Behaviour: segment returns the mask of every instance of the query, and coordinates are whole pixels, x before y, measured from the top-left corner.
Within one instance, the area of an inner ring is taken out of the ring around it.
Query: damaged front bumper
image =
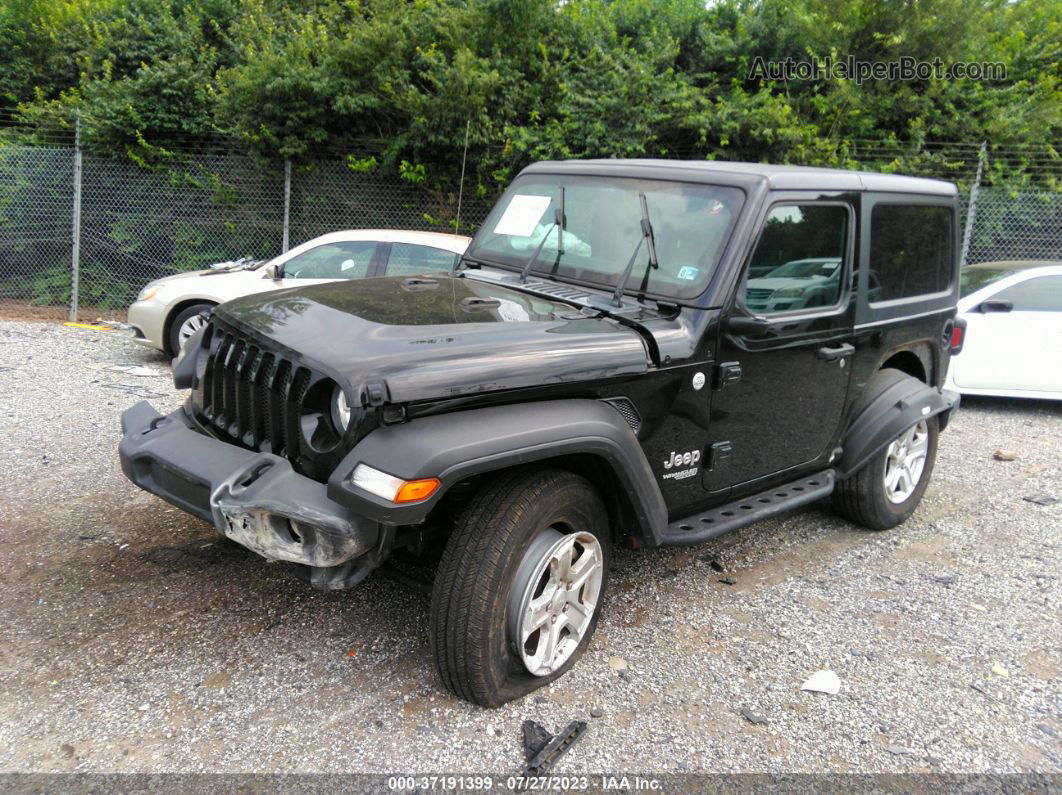
[[[350,587],[365,577],[387,555],[383,545],[392,532],[327,497],[326,486],[295,472],[286,459],[267,453],[254,452],[217,440],[196,430],[183,409],[163,417],[145,400],[124,411],[119,452],[124,474],[139,487],[214,525],[221,533],[267,559],[299,564],[313,586],[326,590]]]

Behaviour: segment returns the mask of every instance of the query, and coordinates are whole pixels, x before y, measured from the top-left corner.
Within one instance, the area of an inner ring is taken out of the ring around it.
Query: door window
[[[453,252],[437,248],[427,246],[403,243],[393,243],[386,268],[386,274],[391,276],[398,275],[411,275],[451,270],[459,256]]]
[[[992,296],[992,300],[1010,301],[1013,305],[1013,311],[1050,312],[1062,312],[1062,276],[1043,276],[1031,278],[1006,288]]]
[[[749,266],[744,296],[746,308],[758,314],[768,314],[799,311],[833,306],[839,303],[843,292],[844,256],[846,249],[850,214],[846,207],[839,205],[805,204],[775,206],[769,212]]]
[[[375,249],[377,244],[373,241],[344,241],[321,245],[295,256],[286,262],[283,267],[283,277],[293,279],[351,279],[367,277]]]

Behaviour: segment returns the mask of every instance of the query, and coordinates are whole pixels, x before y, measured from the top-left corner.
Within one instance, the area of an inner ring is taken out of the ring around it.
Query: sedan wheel
[[[167,333],[166,346],[168,353],[173,356],[177,356],[187,341],[208,323],[209,315],[215,304],[207,303],[197,303],[184,308],[167,323],[169,329]]]
[[[203,314],[199,314],[191,316],[181,325],[178,331],[178,338],[179,346],[182,347],[188,339],[207,324],[207,320]]]

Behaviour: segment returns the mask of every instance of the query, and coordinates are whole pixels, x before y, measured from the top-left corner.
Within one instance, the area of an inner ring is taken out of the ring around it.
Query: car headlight
[[[427,478],[408,481],[396,477],[363,463],[359,463],[351,475],[351,484],[395,504],[417,502],[430,498],[439,488],[442,482],[437,478]]]
[[[340,433],[344,433],[349,425],[351,416],[351,410],[345,394],[341,386],[337,385],[334,390],[332,401],[332,417],[334,425]]]
[[[137,296],[136,301],[139,302],[150,300],[152,298],[162,289],[160,285],[149,284],[144,288],[143,288]]]
[[[786,288],[782,288],[774,292],[771,297],[775,298],[798,297],[804,295],[806,288],[802,287],[788,287]]]

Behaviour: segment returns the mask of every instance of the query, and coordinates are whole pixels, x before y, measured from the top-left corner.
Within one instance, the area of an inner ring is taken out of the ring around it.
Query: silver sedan
[[[415,274],[450,270],[471,241],[469,237],[439,233],[393,230],[346,230],[327,234],[308,241],[271,260],[229,263],[205,270],[176,274],[153,281],[144,287],[127,313],[135,342],[176,355],[183,343],[203,325],[208,311],[218,304],[245,295],[323,282],[387,275]]]

